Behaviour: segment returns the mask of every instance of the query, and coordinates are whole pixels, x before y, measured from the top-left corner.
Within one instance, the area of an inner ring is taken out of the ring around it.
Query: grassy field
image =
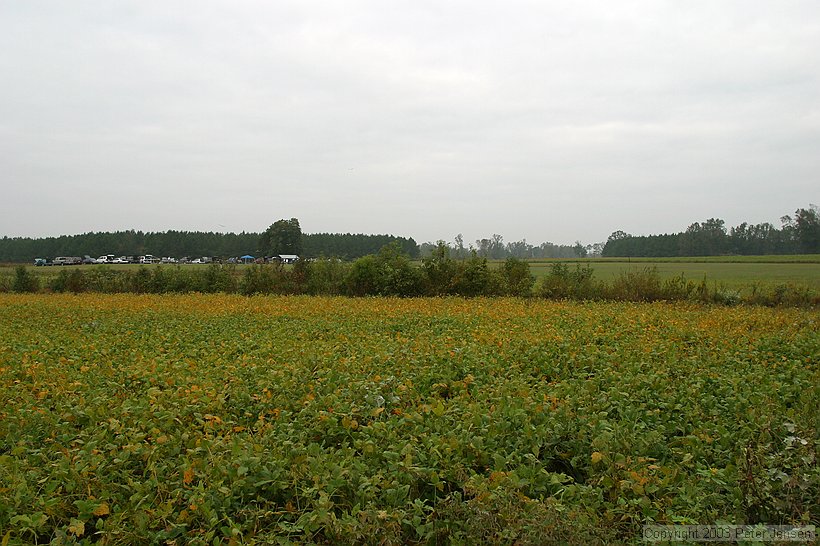
[[[585,261],[578,262],[566,262],[572,267],[577,263],[583,267],[587,265],[593,269],[596,278],[608,281],[627,271],[653,266],[664,279],[682,275],[687,279],[697,281],[705,280],[724,285],[728,288],[741,289],[756,284],[763,286],[788,283],[820,289],[820,263],[806,262],[760,262],[688,261],[660,261],[648,260],[635,262],[617,261]],[[547,275],[553,262],[530,262],[532,273],[538,278]]]
[[[578,303],[520,299],[255,297],[200,295],[0,294],[0,527],[8,544],[91,541],[102,544],[321,543],[336,544],[639,543],[642,523],[798,523],[820,525],[820,470],[817,462],[820,391],[818,311],[683,304]]]
[[[583,261],[594,262],[626,262],[630,263],[653,262],[674,262],[697,263],[820,263],[820,254],[801,254],[799,255],[749,255],[745,256],[737,255],[712,256],[694,257],[672,257],[636,258],[614,257],[606,258],[600,257],[584,259]],[[576,260],[568,259],[562,261],[578,261]]]

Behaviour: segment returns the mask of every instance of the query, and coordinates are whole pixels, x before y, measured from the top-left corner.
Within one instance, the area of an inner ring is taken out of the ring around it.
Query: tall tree
[[[490,258],[495,259],[503,259],[505,256],[505,247],[502,235],[498,234],[493,234],[489,247]]]
[[[292,218],[289,220],[282,219],[275,222],[260,236],[259,245],[259,250],[266,255],[274,255],[289,254],[300,255],[302,252],[302,233],[298,219]]]
[[[465,249],[463,236],[460,232],[455,238],[455,245],[454,249],[455,249],[456,258],[461,259],[467,254]]]
[[[577,257],[581,258],[585,258],[587,256],[587,252],[586,248],[580,241],[576,241],[575,245],[573,246],[573,250],[576,256]]]
[[[798,209],[795,214],[794,224],[795,228],[797,241],[802,252],[811,253],[816,253],[820,252],[820,209],[814,205],[810,205],[809,209]]]

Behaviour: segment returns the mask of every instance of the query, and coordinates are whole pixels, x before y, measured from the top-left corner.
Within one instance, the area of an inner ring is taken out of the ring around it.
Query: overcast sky
[[[463,0],[230,1],[0,0],[0,235],[37,237],[93,231],[140,230],[262,231],[277,219],[298,217],[304,232],[392,233],[430,242],[463,233],[466,242],[498,233],[508,240],[596,243],[618,229],[637,234],[681,231],[692,222],[720,216],[731,226],[743,221],[779,223],[779,216],[820,201],[820,1],[627,0],[501,1]]]

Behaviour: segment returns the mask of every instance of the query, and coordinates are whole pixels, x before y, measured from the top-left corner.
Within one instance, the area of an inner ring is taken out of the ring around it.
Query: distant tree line
[[[402,252],[416,259],[419,254],[418,246],[414,239],[387,235],[377,235],[329,233],[303,234],[297,217],[288,220],[282,219],[275,222],[261,235],[258,248],[260,253],[271,256],[287,254],[310,258],[321,257],[333,257],[349,260],[376,253],[384,246],[395,243]]]
[[[481,258],[500,260],[508,258],[527,259],[580,258],[595,256],[616,257],[657,257],[820,253],[820,213],[815,205],[797,210],[794,216],[782,216],[780,229],[769,223],[753,224],[744,223],[727,230],[724,220],[714,218],[691,224],[684,232],[658,235],[636,236],[620,231],[612,233],[606,243],[561,245],[545,242],[536,246],[525,241],[506,242],[499,233],[466,245],[461,234],[457,235],[452,243],[441,242],[418,245],[414,239],[389,235],[377,235],[329,233],[303,234],[297,218],[278,220],[262,233],[226,233],[187,231],[144,232],[132,230],[112,232],[99,232],[43,238],[3,237],[0,241],[0,262],[29,262],[36,257],[77,256],[108,254],[131,256],[150,254],[157,256],[189,257],[206,256],[227,258],[248,254],[263,256],[293,254],[303,257],[334,257],[350,260],[376,254],[386,245],[395,243],[401,251],[412,259],[429,257],[441,246],[445,246],[455,259],[462,260],[474,253]]]
[[[571,258],[580,258],[591,256],[600,255],[603,243],[584,245],[577,241],[574,245],[560,245],[549,242],[544,242],[536,246],[531,244],[524,240],[504,243],[503,235],[495,234],[490,238],[477,239],[474,244],[465,245],[463,236],[459,233],[452,243],[442,241],[422,243],[419,248],[421,257],[428,257],[440,246],[446,246],[449,252],[457,259],[467,258],[474,250],[478,256],[496,260],[500,260],[512,257],[520,259]]]
[[[102,254],[129,255],[138,255],[151,254],[157,256],[236,256],[245,254],[256,249],[260,234],[243,232],[239,234],[227,233],[179,231],[171,230],[163,232],[147,232],[129,230],[113,232],[92,232],[83,234],[41,238],[3,237],[0,241],[0,262],[29,262],[36,257],[75,256],[88,256],[96,257]]]
[[[303,235],[302,242],[304,255],[308,257],[336,257],[349,260],[376,253],[384,246],[395,242],[402,252],[414,259],[419,257],[419,247],[414,239],[389,235],[378,235],[317,233]]]
[[[743,223],[727,230],[724,220],[714,218],[691,224],[684,232],[658,235],[634,236],[619,230],[611,234],[602,250],[602,255],[606,257],[653,257],[741,255],[792,254],[809,254],[820,253],[820,212],[816,206],[811,205],[807,208],[797,209],[794,216],[785,215],[781,219],[781,227],[777,228],[769,223],[753,224]]]
[[[112,232],[92,232],[83,234],[41,238],[7,237],[0,238],[0,262],[30,262],[37,257],[74,256],[97,256],[104,254],[131,256],[150,254],[157,256],[189,257],[206,256],[227,258],[250,254],[256,256],[267,256],[283,254],[294,254],[305,257],[338,257],[349,260],[378,252],[381,247],[392,242],[397,242],[402,251],[413,257],[418,257],[418,247],[414,239],[389,235],[342,234],[321,233],[317,234],[302,234],[296,219],[278,221],[263,233],[227,233],[184,231],[147,232],[131,230]]]

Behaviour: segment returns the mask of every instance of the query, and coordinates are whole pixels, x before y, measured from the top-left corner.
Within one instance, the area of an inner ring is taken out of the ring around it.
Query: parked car
[[[34,261],[34,265],[37,266],[46,266],[51,265],[48,259],[44,258],[36,258]]]
[[[110,264],[114,262],[115,256],[113,255],[103,255],[96,259],[94,263],[101,264]]]
[[[96,263],[96,260],[88,255],[85,255],[82,260],[82,264],[92,264]]]
[[[72,256],[67,257],[59,256],[60,257],[55,257],[53,261],[52,260],[53,265],[76,265],[82,263],[81,258]]]

